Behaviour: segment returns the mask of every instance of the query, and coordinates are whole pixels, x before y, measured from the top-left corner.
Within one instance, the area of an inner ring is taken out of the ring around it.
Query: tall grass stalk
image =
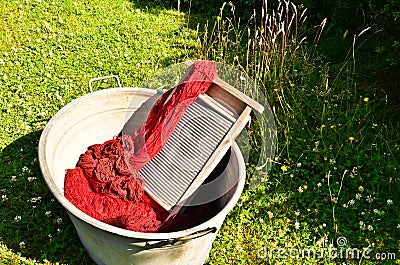
[[[243,70],[255,81],[255,85],[262,91],[263,95],[259,95],[258,89],[250,89],[244,92],[254,98],[259,99],[260,103],[266,105],[265,96],[272,107],[271,113],[275,113],[275,120],[278,126],[287,125],[285,120],[280,121],[280,117],[292,117],[296,115],[296,108],[301,106],[302,102],[290,91],[283,89],[294,85],[294,79],[301,79],[302,70],[312,66],[309,62],[311,55],[301,48],[307,39],[305,32],[306,10],[303,6],[297,6],[290,1],[279,0],[276,9],[270,10],[265,0],[262,10],[254,12],[251,18],[247,21],[242,21],[235,16],[235,6],[231,3],[221,6],[220,13],[211,27],[207,22],[202,31],[198,26],[197,48],[198,59],[208,59],[231,64]],[[259,146],[261,141],[256,141],[257,137],[263,139],[276,138],[268,127],[271,121],[267,121],[264,116],[258,118],[258,124],[255,125],[253,146]],[[325,19],[318,28],[314,41],[318,41],[326,22]],[[231,13],[230,17],[223,17],[225,8],[230,8]],[[256,169],[258,170],[269,163],[268,161],[261,161]],[[255,156],[257,160],[269,156],[262,153]],[[276,115],[277,111],[285,113],[283,115]]]
[[[277,1],[277,9],[270,9],[265,0],[263,9],[254,13],[249,21],[238,21],[234,15],[224,19],[222,9],[213,26],[206,25],[204,31],[198,35],[198,58],[209,59],[231,64],[245,71],[262,91],[270,104],[277,126],[278,145],[273,167],[256,190],[245,190],[243,202],[232,216],[241,225],[233,243],[224,239],[231,238],[233,226],[227,226],[222,230],[221,245],[210,258],[210,264],[237,264],[238,260],[246,260],[246,264],[260,264],[260,260],[246,254],[237,254],[236,259],[230,263],[231,253],[222,258],[221,252],[225,249],[252,249],[262,242],[273,248],[285,242],[297,248],[327,246],[328,242],[336,242],[338,235],[347,237],[352,247],[362,248],[374,243],[376,251],[398,251],[398,234],[400,230],[398,214],[391,204],[399,201],[398,174],[400,152],[398,126],[387,100],[357,84],[358,63],[356,59],[359,40],[366,30],[355,36],[348,55],[335,76],[330,76],[328,64],[320,56],[316,47],[327,22],[326,18],[310,32],[306,26],[306,9],[286,1]],[[267,122],[253,120],[249,130],[251,147],[248,171],[258,171],[251,158],[258,157],[258,145],[269,131],[262,128]],[[298,264],[299,260],[283,260],[281,264]],[[311,261],[301,260],[301,264],[315,264],[315,260]],[[336,261],[320,260],[324,264],[334,264]],[[280,198],[280,202],[270,203],[274,198]],[[254,91],[245,91],[251,96]],[[358,264],[357,260],[348,264]],[[367,260],[365,264],[373,264]]]
[[[247,21],[242,21],[235,16],[235,8],[232,3],[223,5],[213,25],[205,24],[204,29],[198,27],[197,48],[198,59],[208,59],[233,64],[243,70],[256,81],[258,85],[267,96],[272,92],[278,92],[284,84],[288,84],[292,79],[298,65],[305,66],[311,59],[312,54],[300,49],[307,39],[305,27],[306,15],[306,9],[301,5],[297,6],[289,0],[278,0],[278,5],[276,9],[270,10],[265,0],[261,12],[255,11],[252,17]],[[318,42],[326,22],[325,18],[318,27],[315,35],[314,42]],[[231,10],[231,16],[223,17],[224,11],[228,6]],[[290,106],[280,102],[281,106],[290,110]],[[278,99],[284,100],[284,97]]]
[[[261,24],[253,38],[249,43],[248,50],[252,52],[253,58],[257,58],[258,63],[255,63],[255,71],[261,80],[267,79],[280,80],[287,74],[287,70],[286,66],[294,60],[297,50],[307,37],[301,37],[300,32],[300,27],[304,22],[306,18],[305,14],[306,10],[301,7],[297,8],[296,5],[288,1],[278,1],[278,7],[269,14],[267,0],[264,0],[261,15]],[[249,62],[250,57],[247,57],[247,61]]]

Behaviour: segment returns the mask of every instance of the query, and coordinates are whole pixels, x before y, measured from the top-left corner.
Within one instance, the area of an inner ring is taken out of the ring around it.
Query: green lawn
[[[121,0],[111,1],[30,1],[0,1],[0,92],[1,98],[0,129],[0,264],[31,264],[17,255],[40,261],[47,259],[52,262],[75,264],[92,263],[82,247],[71,223],[65,212],[49,193],[40,172],[37,159],[37,146],[41,131],[49,119],[63,106],[73,99],[89,92],[87,83],[91,78],[114,74],[119,75],[123,86],[137,86],[159,69],[174,63],[183,61],[194,44],[194,32],[186,29],[185,16],[174,11],[146,7],[133,2]],[[109,81],[102,87],[111,87],[117,85]]]
[[[200,52],[202,58],[227,61],[245,70],[257,80],[259,86],[267,96],[276,120],[278,135],[278,146],[272,167],[262,183],[256,188],[249,188],[243,193],[241,200],[231,213],[216,241],[210,259],[211,264],[400,264],[400,216],[398,211],[400,199],[399,110],[398,101],[388,93],[386,88],[376,86],[361,79],[364,75],[360,70],[364,54],[356,52],[374,31],[362,30],[353,36],[348,36],[350,45],[341,48],[344,40],[330,41],[331,49],[345,50],[344,61],[331,66],[324,56],[316,51],[326,21],[314,28],[303,22],[301,7],[285,6],[284,1],[280,1],[283,9],[266,15],[268,21],[275,21],[263,31],[250,32],[234,18],[217,19],[213,30],[209,26],[207,33],[200,35],[204,43]],[[252,177],[255,171],[253,158],[248,166],[248,178]],[[290,27],[283,27],[285,21],[297,21]],[[257,124],[249,129],[252,134],[257,134]],[[253,148],[257,145],[251,142]]]
[[[338,246],[338,238],[347,240],[346,248],[371,248],[371,256],[377,253],[396,254],[397,260],[379,260],[378,264],[400,264],[400,175],[399,110],[380,88],[360,82],[357,78],[357,54],[339,66],[341,71],[332,72],[328,64],[307,45],[303,44],[289,60],[271,56],[252,45],[256,37],[247,35],[247,28],[217,16],[215,28],[211,21],[205,34],[203,25],[199,26],[200,34],[187,21],[187,17],[183,13],[125,0],[81,1],[18,0],[14,1],[0,1],[0,125],[0,264],[93,264],[83,248],[65,211],[52,197],[41,175],[37,159],[37,146],[41,131],[52,116],[68,102],[88,92],[88,81],[94,77],[116,74],[120,76],[123,86],[137,86],[159,69],[186,59],[212,59],[241,67],[258,80],[260,88],[265,92],[275,117],[278,133],[278,146],[271,169],[258,187],[247,187],[236,206],[228,216],[213,247],[207,264],[375,264],[376,260],[366,259],[301,257],[301,250],[312,249],[319,252]],[[249,127],[253,148],[262,137],[257,132],[257,122]],[[248,166],[249,179],[254,173],[258,155],[252,152]],[[116,86],[112,81],[100,83],[96,89]],[[279,257],[278,248],[286,250],[286,257]],[[300,250],[300,257],[296,256],[296,250]]]

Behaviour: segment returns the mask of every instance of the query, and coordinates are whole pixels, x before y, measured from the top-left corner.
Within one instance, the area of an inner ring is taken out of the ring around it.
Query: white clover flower
[[[3,194],[2,197],[1,195],[2,201],[7,201],[8,199],[7,195]]]
[[[350,205],[354,205],[355,203],[356,202],[352,199],[347,203]]]
[[[13,177],[12,175],[10,181],[12,182],[16,182],[17,181],[17,177],[13,175]]]
[[[388,199],[387,202],[388,205],[392,205],[393,203],[394,202],[390,199]]]
[[[57,218],[56,222],[59,224],[61,224],[63,220],[61,219],[63,218]]]
[[[22,168],[22,172],[29,172],[30,171],[28,167],[26,166],[25,166]]]
[[[370,231],[373,231],[373,226],[372,225],[368,225],[367,229]]]
[[[351,178],[355,178],[357,176],[358,172],[358,167],[354,167],[350,173]]]
[[[28,182],[31,182],[37,179],[36,177],[28,177]]]
[[[33,197],[29,200],[27,201],[33,203],[40,202],[42,197],[38,196],[39,197]]]
[[[270,219],[274,217],[274,214],[270,211],[267,212],[269,219],[270,217]]]
[[[21,216],[20,215],[16,215],[18,216],[15,216],[14,220],[17,222],[19,222],[21,220]]]
[[[26,245],[24,241],[21,241],[19,244],[20,248],[23,249],[24,249]]]
[[[302,193],[304,190],[302,186],[299,186],[297,190],[298,190],[299,193]]]
[[[46,211],[45,214],[48,218],[49,217],[51,216],[51,211]]]
[[[322,185],[321,181],[320,183],[319,181],[317,184],[317,187],[321,187]]]
[[[299,229],[300,227],[300,223],[299,222],[295,222],[295,226],[294,224],[295,229]]]

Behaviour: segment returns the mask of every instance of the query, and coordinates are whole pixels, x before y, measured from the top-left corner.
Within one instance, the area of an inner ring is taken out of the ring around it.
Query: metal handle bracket
[[[162,247],[175,245],[177,243],[186,241],[201,237],[206,235],[210,233],[214,233],[218,230],[217,229],[216,227],[210,227],[203,230],[195,232],[186,236],[171,239],[163,240],[157,242],[152,244],[153,243],[146,242],[145,248],[146,247],[152,247],[150,248],[158,247]]]
[[[93,78],[89,80],[89,88],[90,92],[93,92],[92,83],[95,81],[103,80],[108,79],[114,78],[118,81],[117,82],[119,88],[121,87],[121,83],[119,78],[118,75],[112,75],[108,76],[105,76],[101,77]]]

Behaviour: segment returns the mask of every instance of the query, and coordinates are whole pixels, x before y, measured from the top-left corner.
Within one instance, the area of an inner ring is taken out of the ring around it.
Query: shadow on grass
[[[208,14],[200,13],[192,8],[188,7],[184,7],[179,11],[185,23],[184,26],[189,29],[196,30],[200,23],[200,30],[202,30],[201,25],[205,25],[208,21],[212,25],[216,17],[219,13],[219,6],[215,13],[216,14]],[[133,7],[138,8],[148,13],[153,14],[156,16],[161,12],[170,11],[177,12],[177,5],[172,5],[163,1],[159,0],[146,1],[142,0],[130,0]],[[182,30],[186,30],[183,27]]]
[[[20,252],[22,256],[39,261],[46,260],[63,263],[74,264],[94,264],[81,244],[74,228],[64,208],[54,199],[43,178],[40,170],[37,151],[41,131],[35,131],[17,139],[0,152],[0,242],[5,245],[15,253]]]

